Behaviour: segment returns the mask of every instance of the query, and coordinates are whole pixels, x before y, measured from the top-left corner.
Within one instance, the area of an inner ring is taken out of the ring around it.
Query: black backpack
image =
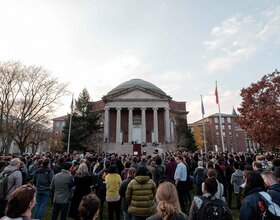
[[[202,204],[198,212],[198,219],[205,220],[232,220],[232,213],[227,204],[223,201],[214,197],[209,198],[202,196],[197,197],[202,200]],[[197,200],[197,199],[198,198],[194,199]]]
[[[9,189],[8,186],[8,179],[9,175],[10,175],[14,172],[18,170],[16,170],[6,173],[2,173],[0,176],[0,199],[3,200],[4,200],[13,186],[12,185]]]

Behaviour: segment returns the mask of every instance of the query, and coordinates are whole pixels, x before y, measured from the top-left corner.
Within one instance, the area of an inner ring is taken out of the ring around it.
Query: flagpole
[[[222,130],[222,125],[221,116],[220,107],[220,103],[218,97],[218,93],[217,80],[216,82],[216,88],[215,92],[216,98],[216,103],[218,104],[219,116],[219,122],[220,130],[222,145],[222,149],[223,153],[225,151],[224,142]]]
[[[202,94],[201,96],[201,107],[202,111],[200,112],[202,112],[202,116],[203,128],[203,133],[204,147],[205,152],[207,152],[206,136],[205,129],[205,123],[204,116],[205,112],[202,98]]]
[[[70,148],[71,130],[72,122],[73,108],[74,102],[73,104],[74,100],[74,93],[72,96],[71,106],[71,110],[69,124],[68,138],[67,149],[67,153],[69,153]]]

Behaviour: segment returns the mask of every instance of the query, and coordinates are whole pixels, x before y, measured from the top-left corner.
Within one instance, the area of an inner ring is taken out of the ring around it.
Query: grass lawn
[[[51,220],[51,214],[52,212],[51,207],[51,203],[49,199],[48,205],[45,211],[45,213],[43,219],[44,220]],[[104,205],[103,220],[110,220],[108,216],[107,208],[107,204],[106,201]],[[232,212],[233,216],[233,220],[238,220],[239,218],[239,210],[235,209],[233,209]],[[231,196],[233,197],[232,200],[232,207],[236,208],[236,200],[234,194]],[[191,191],[192,197],[193,199],[193,194],[194,194],[193,190]],[[70,220],[71,220],[71,218],[67,218]],[[59,220],[59,218],[57,219]],[[99,217],[98,219],[100,219]]]

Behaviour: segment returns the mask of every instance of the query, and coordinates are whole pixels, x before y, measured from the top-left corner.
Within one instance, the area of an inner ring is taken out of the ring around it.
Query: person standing
[[[34,209],[35,203],[35,195],[36,189],[34,186],[27,184],[28,185],[24,185],[20,186],[13,191],[10,195],[7,206],[6,215],[6,216],[0,219],[5,220],[20,219],[31,220],[31,215],[33,207]]]
[[[155,198],[156,192],[156,186],[155,182],[151,179],[150,178],[148,174],[148,169],[145,167],[141,166],[137,169],[135,178],[129,183],[126,192],[126,199],[128,206],[128,213],[132,215],[132,219],[135,220],[144,220],[148,217],[154,214],[156,210]]]
[[[185,197],[187,193],[186,190],[187,170],[186,166],[183,162],[183,157],[180,155],[179,154],[176,158],[177,165],[174,176],[175,184],[177,188],[177,191],[181,208],[181,209],[185,214],[186,212],[186,206],[184,201],[184,197]]]
[[[36,197],[36,203],[34,211],[34,218],[37,219],[42,219],[47,202],[50,195],[50,186],[54,173],[48,166],[50,162],[48,158],[43,161],[42,166],[42,167],[37,170],[36,171],[33,177],[33,183],[36,187],[37,188]]]
[[[236,197],[237,205],[237,209],[239,210],[241,205],[240,198],[240,187],[244,182],[243,175],[243,171],[240,170],[240,166],[238,162],[236,160],[233,165],[234,165],[235,172],[232,174],[230,183],[233,185],[234,191]]]
[[[8,201],[8,199],[13,191],[17,188],[22,185],[22,176],[21,171],[19,171],[20,166],[21,166],[20,162],[21,162],[19,158],[15,158],[11,160],[9,165],[6,167],[4,169],[1,173],[0,175],[2,176],[4,175],[8,175],[8,183],[7,188],[8,190],[7,195],[4,199],[0,201],[0,217],[3,217],[5,214],[5,209],[7,205]]]
[[[66,162],[63,167],[60,173],[58,173],[53,177],[50,188],[51,189],[51,193],[54,193],[53,201],[52,216],[51,220],[57,220],[60,211],[60,220],[66,220],[68,211],[69,204],[71,200],[71,188],[73,187],[74,183],[73,178],[70,171],[72,164],[71,162]]]
[[[265,191],[265,186],[264,181],[260,174],[258,172],[252,171],[248,171],[244,173],[245,179],[245,187],[243,192],[244,198],[241,205],[240,212],[240,220],[262,219],[265,210],[262,210],[260,207],[263,202],[259,192]]]
[[[91,191],[92,178],[89,172],[89,171],[88,167],[86,163],[82,163],[79,167],[74,178],[74,186],[75,188],[71,202],[70,208],[68,216],[73,219],[78,220],[80,219],[78,213],[78,209],[79,205],[82,200],[83,196],[88,195]]]
[[[187,220],[188,216],[184,213],[181,210],[179,201],[176,188],[174,184],[175,183],[173,183],[169,181],[164,181],[159,184],[156,194],[157,208],[157,213],[147,218],[146,220],[167,220],[165,219]]]
[[[166,167],[166,178],[170,180],[174,180],[174,176],[177,164],[175,160],[175,157],[173,156],[171,156],[169,161],[167,162]]]
[[[111,165],[108,170],[108,174],[105,178],[106,188],[106,199],[108,206],[109,219],[112,220],[114,219],[114,212],[116,216],[116,220],[120,220],[120,211],[121,213],[120,206],[120,199],[119,190],[121,183],[121,178],[119,174],[117,172],[117,168],[115,164],[113,165]]]
[[[122,182],[119,191],[119,193],[121,197],[121,207],[123,214],[124,220],[132,220],[132,216],[127,212],[128,206],[126,201],[126,197],[125,196],[128,184],[130,183],[133,178],[134,180],[136,169],[132,167],[130,167],[129,169],[128,167],[127,179],[123,181]]]
[[[203,163],[202,161],[198,161],[198,167],[195,168],[194,175],[194,180],[196,188],[196,195],[200,195],[199,196],[203,195],[202,190],[203,177],[203,173],[205,168],[203,167]]]
[[[215,195],[217,191],[218,187],[218,183],[216,179],[212,177],[205,179],[205,189],[202,196],[194,196],[194,197],[190,210],[189,216],[189,220],[198,220],[211,219],[222,220],[220,219],[232,220],[232,213],[227,204],[227,203],[220,199],[217,199]]]
[[[273,202],[275,202],[279,207],[280,205],[280,183],[278,183],[277,179],[273,172],[267,171],[266,171],[261,174],[261,175],[268,189],[267,193],[271,196]]]

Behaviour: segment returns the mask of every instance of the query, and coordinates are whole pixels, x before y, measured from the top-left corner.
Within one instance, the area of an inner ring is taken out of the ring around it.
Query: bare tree
[[[6,153],[13,140],[16,142],[21,152],[23,153],[29,144],[30,136],[32,134],[32,130],[39,124],[46,127],[49,120],[57,105],[61,104],[60,99],[64,96],[70,93],[66,90],[67,84],[59,83],[56,78],[52,78],[49,72],[42,67],[32,66],[27,67],[18,62],[9,62],[7,63],[0,63],[0,75],[6,76],[1,78],[0,84],[10,83],[10,86],[7,85],[0,89],[1,96],[5,97],[1,101],[1,111],[3,108],[3,117],[0,122],[6,129],[3,133],[7,133],[1,137],[3,149]],[[6,120],[5,124],[1,123]]]

